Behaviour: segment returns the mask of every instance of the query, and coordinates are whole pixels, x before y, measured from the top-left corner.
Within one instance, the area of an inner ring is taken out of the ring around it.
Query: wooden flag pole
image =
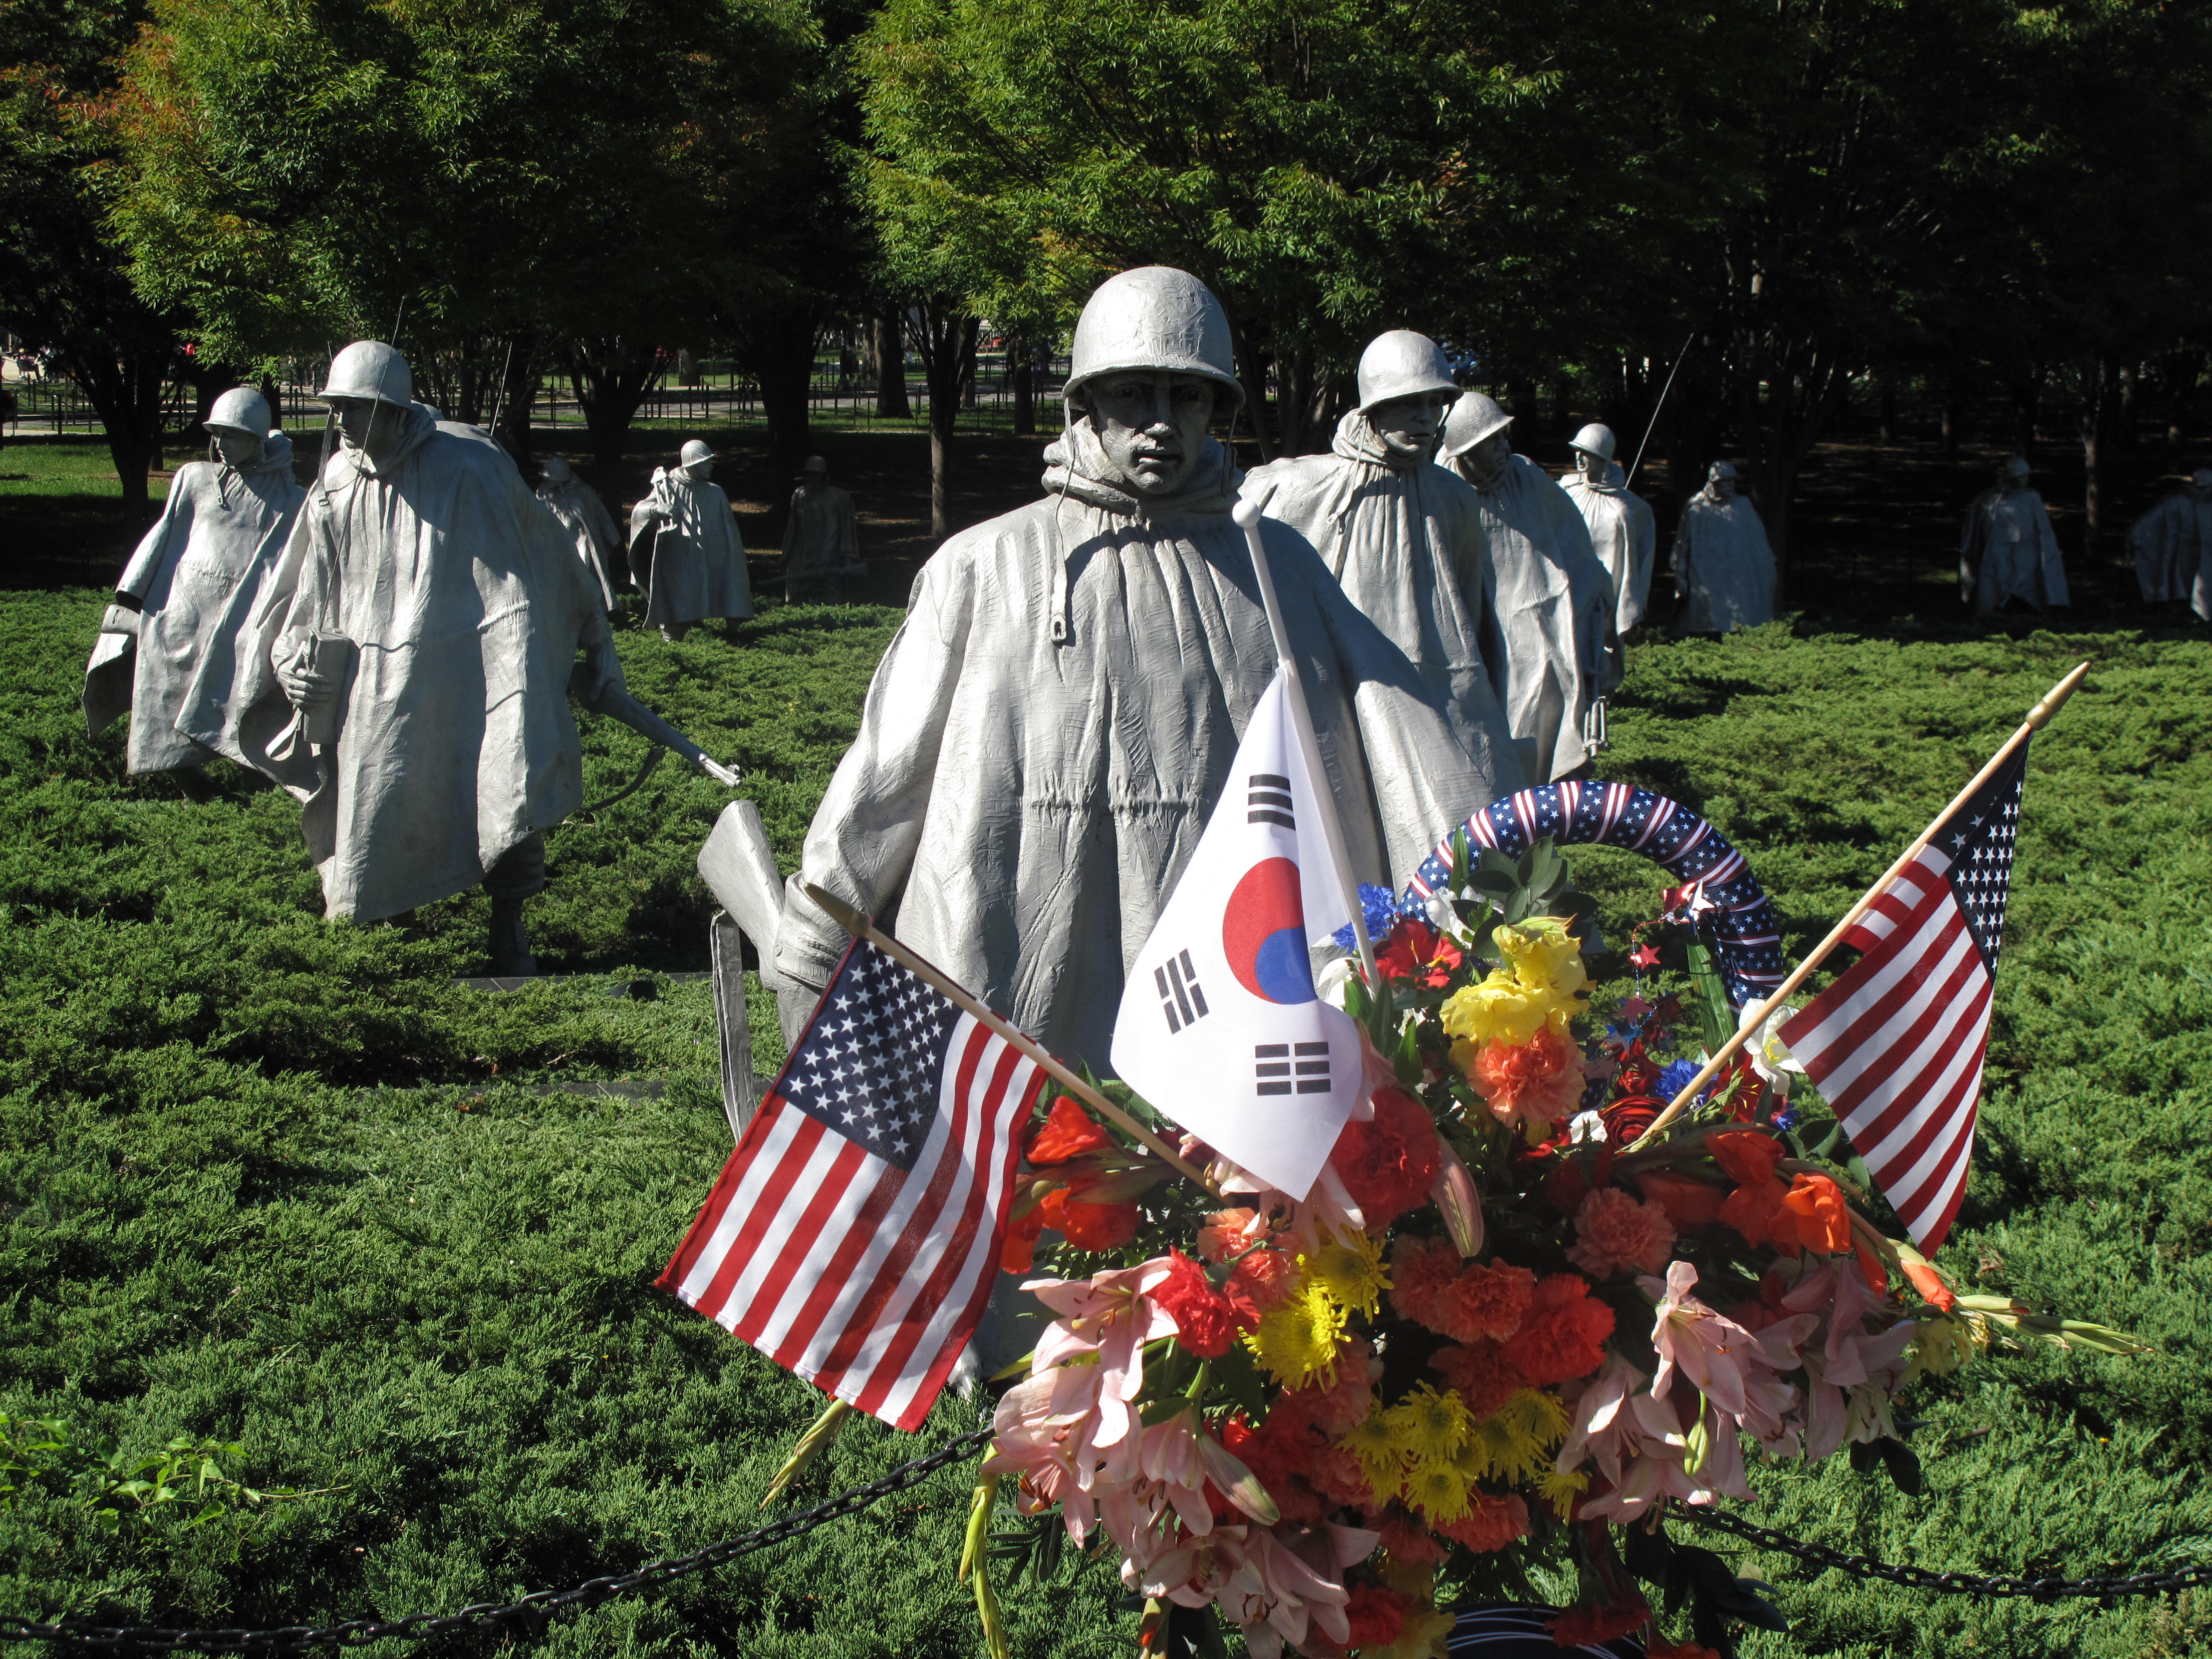
[[[1683,1111],[1698,1091],[1711,1079],[1828,956],[1905,867],[1919,854],[1943,823],[1981,788],[2020,745],[2049,721],[2077,688],[2091,666],[2085,659],[2060,681],[2036,703],[2015,732],[1936,817],[1779,987],[1740,1022],[1738,1029],[1628,1149],[1632,1152],[1650,1142]]]
[[[975,997],[942,971],[875,925],[866,915],[814,884],[804,886],[808,896],[852,936],[864,939],[909,969],[1036,1064],[1091,1109],[1121,1127],[1182,1175],[1218,1197],[1220,1190],[1200,1171],[1039,1044]]]
[[[1364,910],[1338,815],[1334,792],[1322,762],[1301,679],[1273,584],[1260,530],[1262,511],[1257,503],[1241,500],[1232,510],[1232,518],[1244,533],[1281,672],[1286,678],[1292,722],[1321,814],[1321,826],[1335,877],[1349,910],[1356,949],[1370,995],[1382,982],[1372,943],[1365,925]]]

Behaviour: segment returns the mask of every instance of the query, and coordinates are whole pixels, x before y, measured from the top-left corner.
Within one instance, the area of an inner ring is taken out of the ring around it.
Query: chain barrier
[[[45,1624],[0,1614],[0,1641],[45,1640],[76,1646],[134,1652],[282,1653],[319,1646],[359,1647],[382,1639],[412,1640],[516,1621],[537,1624],[568,1609],[589,1607],[614,1598],[666,1583],[797,1536],[866,1507],[877,1499],[908,1489],[943,1468],[963,1460],[989,1440],[994,1431],[987,1427],[963,1435],[936,1450],[814,1507],[682,1557],[665,1559],[625,1573],[593,1578],[565,1590],[534,1592],[509,1603],[475,1603],[448,1614],[414,1614],[391,1620],[359,1620],[328,1626],[291,1626],[267,1629],[190,1629]]]
[[[1754,1525],[1725,1511],[1677,1505],[1670,1508],[1669,1514],[1816,1565],[1920,1589],[1999,1598],[2024,1597],[2042,1601],[2164,1594],[2195,1586],[2212,1585],[2212,1565],[2201,1565],[2160,1572],[2091,1577],[2075,1580],[1936,1571],[1897,1565],[1802,1540]]]
[[[283,1653],[320,1646],[358,1647],[383,1639],[410,1640],[520,1621],[539,1626],[558,1612],[582,1608],[687,1577],[807,1532],[916,1485],[988,1442],[994,1431],[985,1427],[963,1435],[927,1455],[811,1509],[695,1552],[623,1573],[590,1579],[566,1590],[534,1592],[511,1602],[473,1604],[447,1614],[414,1614],[391,1620],[357,1620],[329,1626],[197,1629],[46,1624],[0,1614],[0,1641],[45,1640],[69,1645],[137,1652]],[[2069,1580],[1941,1572],[1899,1565],[1802,1540],[1746,1522],[1725,1511],[1674,1506],[1670,1514],[1818,1566],[1933,1592],[2047,1601],[2162,1594],[2212,1583],[2212,1563],[2153,1573]]]

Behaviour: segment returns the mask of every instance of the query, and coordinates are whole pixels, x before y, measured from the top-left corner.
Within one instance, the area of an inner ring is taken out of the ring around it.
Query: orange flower
[[[1470,1083],[1500,1121],[1509,1124],[1525,1122],[1547,1127],[1571,1116],[1580,1100],[1586,1081],[1577,1050],[1570,1039],[1547,1028],[1527,1042],[1515,1046],[1494,1041],[1480,1044],[1466,1068]]]
[[[1723,1194],[1718,1187],[1668,1170],[1651,1170],[1638,1173],[1632,1177],[1645,1198],[1662,1206],[1678,1231],[1709,1224],[1720,1218]]]
[[[1831,1178],[1819,1174],[1798,1173],[1779,1202],[1794,1219],[1794,1232],[1800,1246],[1832,1255],[1848,1252],[1852,1247],[1849,1213],[1843,1194]]]
[[[1027,1162],[1034,1167],[1065,1163],[1085,1152],[1111,1146],[1114,1143],[1107,1132],[1092,1120],[1073,1099],[1062,1095],[1054,1100],[1046,1123],[1033,1132],[1024,1152]]]

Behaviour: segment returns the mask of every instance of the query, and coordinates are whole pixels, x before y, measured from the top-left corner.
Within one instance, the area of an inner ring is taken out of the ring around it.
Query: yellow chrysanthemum
[[[1338,1446],[1351,1452],[1359,1462],[1361,1470],[1380,1507],[1395,1497],[1402,1486],[1404,1460],[1382,1412],[1371,1410],[1368,1417],[1337,1441]]]
[[[1548,1463],[1550,1452],[1564,1437],[1570,1424],[1556,1397],[1537,1389],[1519,1389],[1496,1414],[1476,1426],[1455,1457],[1456,1465],[1473,1480],[1501,1480],[1514,1485],[1524,1484]]]
[[[1338,1347],[1346,1324],[1346,1310],[1318,1282],[1308,1281],[1296,1294],[1263,1316],[1257,1329],[1244,1340],[1250,1350],[1279,1383],[1295,1388],[1315,1377],[1328,1384],[1334,1381]]]
[[[1447,1390],[1440,1394],[1424,1382],[1404,1400],[1383,1413],[1393,1443],[1409,1462],[1450,1460],[1466,1443],[1474,1425],[1473,1419],[1456,1393]]]
[[[1382,1241],[1365,1232],[1353,1230],[1342,1239],[1328,1233],[1316,1255],[1301,1256],[1300,1267],[1310,1279],[1326,1287],[1335,1301],[1371,1316],[1378,1311],[1382,1292],[1390,1287],[1384,1268]]]
[[[1535,1490],[1541,1498],[1551,1504],[1558,1517],[1564,1521],[1570,1516],[1574,1500],[1589,1487],[1589,1475],[1579,1472],[1562,1474],[1554,1471],[1540,1475],[1535,1483]]]
[[[1469,1481],[1458,1468],[1449,1461],[1436,1460],[1416,1463],[1405,1479],[1406,1499],[1409,1505],[1427,1517],[1433,1523],[1446,1523],[1463,1518],[1469,1511]]]
[[[1446,1638],[1457,1624],[1455,1616],[1431,1607],[1410,1608],[1405,1615],[1398,1638],[1386,1647],[1362,1649],[1365,1659],[1450,1659]]]

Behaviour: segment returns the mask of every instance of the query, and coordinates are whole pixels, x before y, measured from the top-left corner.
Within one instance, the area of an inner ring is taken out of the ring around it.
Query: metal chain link
[[[2163,1594],[2197,1585],[2212,1585],[2212,1564],[2153,1573],[2071,1579],[1942,1572],[1892,1564],[1796,1539],[1749,1523],[1726,1511],[1675,1505],[1668,1514],[1818,1565],[1921,1589],[1994,1597],[2027,1597],[2039,1601]]]
[[[678,1558],[665,1559],[623,1574],[592,1578],[563,1591],[537,1591],[509,1603],[475,1603],[447,1614],[412,1614],[392,1620],[356,1620],[331,1626],[198,1629],[43,1624],[0,1613],[0,1640],[46,1640],[72,1645],[146,1652],[279,1653],[319,1646],[357,1647],[382,1639],[415,1639],[519,1620],[539,1622],[569,1608],[581,1608],[678,1579],[797,1536],[918,1484],[989,1441],[994,1431],[984,1427],[958,1437],[934,1451],[809,1510]],[[2162,1594],[2212,1583],[2212,1564],[2153,1573],[2074,1580],[1938,1572],[1892,1564],[1792,1538],[1718,1510],[1675,1506],[1670,1513],[1812,1564],[1925,1590],[2043,1601]]]
[[[962,1460],[992,1437],[988,1426],[965,1434],[927,1455],[814,1507],[681,1557],[659,1561],[629,1572],[590,1579],[566,1590],[534,1592],[510,1603],[475,1603],[447,1614],[417,1613],[391,1620],[359,1620],[328,1626],[289,1626],[268,1629],[181,1629],[52,1625],[0,1614],[0,1640],[46,1640],[74,1645],[143,1652],[276,1653],[325,1645],[356,1647],[383,1639],[415,1639],[518,1620],[538,1622],[566,1609],[585,1607],[689,1576],[811,1530],[918,1484],[937,1471]]]

